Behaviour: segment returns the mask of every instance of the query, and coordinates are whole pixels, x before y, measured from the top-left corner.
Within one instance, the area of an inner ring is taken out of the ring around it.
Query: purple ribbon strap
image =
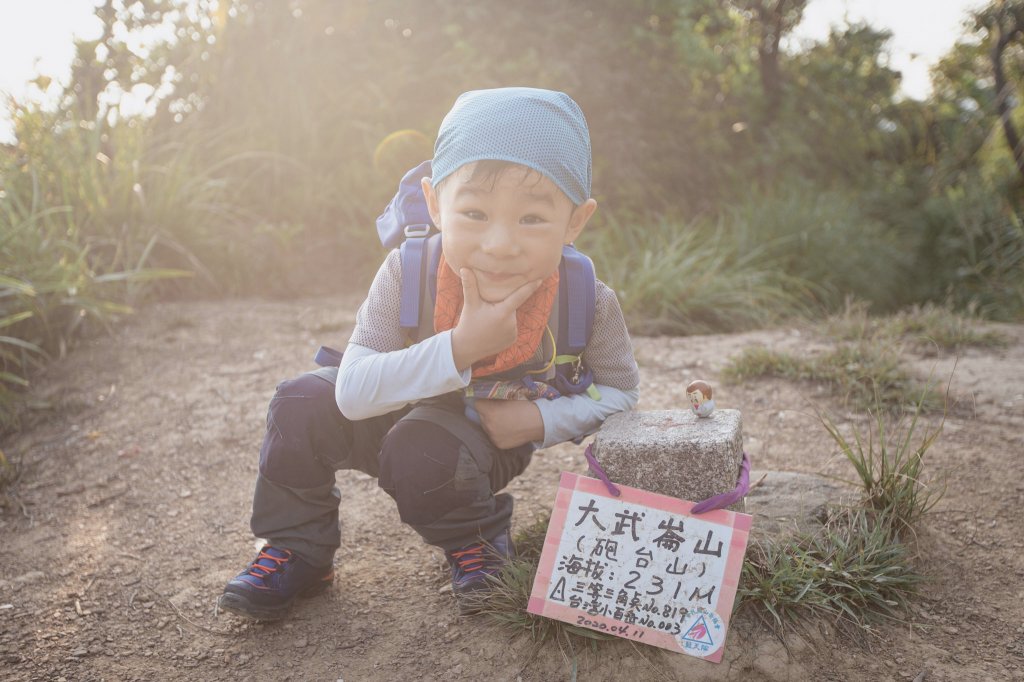
[[[610,494],[616,497],[621,496],[621,491],[608,477],[600,466],[592,452],[592,442],[586,448],[584,453],[589,465],[591,472],[595,474],[606,486]]]
[[[713,496],[696,504],[691,510],[691,514],[699,514],[729,506],[739,501],[749,492],[749,481],[750,463],[748,455],[744,452],[736,487],[732,491]]]
[[[744,451],[736,486],[732,491],[713,496],[696,504],[691,510],[691,514],[699,514],[727,507],[739,501],[749,492],[750,486],[749,481],[750,463],[749,456]],[[585,448],[585,455],[591,472],[603,482],[611,495],[617,497],[621,496],[621,491],[608,477],[599,464],[592,452],[593,442]]]

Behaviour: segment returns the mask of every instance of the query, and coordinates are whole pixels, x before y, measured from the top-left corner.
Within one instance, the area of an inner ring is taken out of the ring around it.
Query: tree
[[[752,12],[757,34],[758,64],[762,88],[765,98],[765,125],[770,124],[777,117],[783,94],[783,82],[780,66],[780,46],[783,36],[793,30],[801,21],[808,0],[734,0],[739,9]]]
[[[975,14],[976,28],[987,32],[991,43],[989,54],[995,80],[997,112],[1001,123],[1006,141],[1020,175],[1024,179],[1024,146],[1012,118],[1013,107],[1017,100],[1012,85],[1007,78],[1004,63],[1007,51],[1024,38],[1024,0],[997,0],[992,4]]]

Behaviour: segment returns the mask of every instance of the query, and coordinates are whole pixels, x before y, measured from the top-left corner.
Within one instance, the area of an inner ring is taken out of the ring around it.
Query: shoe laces
[[[484,543],[475,543],[461,549],[450,552],[450,554],[461,571],[466,573],[484,569],[486,560]]]
[[[251,565],[248,574],[261,579],[264,579],[277,572],[291,559],[292,555],[291,551],[286,549],[279,549],[265,545]]]

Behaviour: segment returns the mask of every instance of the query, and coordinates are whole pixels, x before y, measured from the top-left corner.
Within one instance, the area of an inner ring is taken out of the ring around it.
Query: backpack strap
[[[428,238],[425,246],[426,274],[425,278],[427,286],[422,289],[420,300],[420,321],[417,333],[410,341],[414,343],[434,335],[434,309],[437,293],[437,280],[438,270],[442,253],[441,237],[439,233]]]
[[[596,306],[596,276],[592,261],[573,246],[567,244],[563,249],[559,278],[559,317],[555,359],[556,371],[555,385],[564,394],[576,394],[585,392],[594,400],[600,400],[600,394],[594,386],[592,373],[583,365],[582,354],[592,335]]]
[[[441,254],[441,235],[433,230],[432,226],[422,225],[417,233],[408,237],[400,246],[400,253],[402,268],[402,277],[400,299],[400,324],[407,339],[413,344],[433,333],[432,313],[436,292],[437,271]]]
[[[406,239],[399,246],[402,270],[402,277],[400,297],[400,325],[408,337],[417,337],[420,325],[420,303],[425,281],[431,281],[427,274],[430,269],[427,259],[428,254],[427,243],[433,231],[431,224],[408,225],[405,229]],[[433,269],[436,278],[436,264]]]
[[[567,244],[563,249],[560,266],[560,282],[564,282],[564,286],[559,286],[560,308],[563,312],[560,316],[557,346],[559,354],[579,355],[585,348],[592,334],[596,305],[596,277],[592,261],[573,246]]]

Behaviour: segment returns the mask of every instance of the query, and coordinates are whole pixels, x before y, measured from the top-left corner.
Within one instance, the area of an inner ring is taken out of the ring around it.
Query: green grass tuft
[[[856,409],[870,410],[877,403],[888,409],[896,409],[903,405],[917,404],[926,409],[936,409],[943,405],[942,395],[931,386],[916,379],[903,369],[898,354],[880,343],[864,341],[852,344],[845,344],[825,353],[808,357],[798,357],[791,354],[759,347],[746,348],[740,355],[729,360],[723,371],[723,377],[735,382],[764,377],[777,377],[789,380],[822,382],[830,387],[835,394],[842,396]]]
[[[866,630],[875,618],[899,619],[924,578],[912,568],[907,546],[892,540],[889,520],[866,509],[854,508],[834,511],[826,523],[816,532],[754,542],[748,548],[737,594],[737,609],[751,609],[764,622],[778,632],[800,621],[814,617],[824,617]]]
[[[921,406],[917,404],[912,417],[901,416],[890,426],[886,410],[876,405],[872,428],[865,437],[855,428],[851,438],[845,437],[832,419],[821,413],[818,418],[856,473],[863,495],[858,505],[830,510],[830,517],[817,532],[791,535],[753,543],[748,549],[738,593],[738,607],[752,608],[763,621],[779,631],[810,616],[826,616],[862,629],[869,629],[872,618],[900,619],[924,578],[913,567],[909,544],[914,530],[942,496],[942,490],[929,487],[922,478],[925,454],[941,434],[941,426],[925,431],[914,444]]]
[[[597,642],[616,637],[556,620],[528,613],[527,608],[546,534],[550,515],[544,514],[515,534],[516,557],[507,563],[489,591],[481,595],[474,607],[479,614],[491,621],[518,631],[525,631],[538,643],[553,641],[565,649],[575,651],[576,647],[584,645],[596,646]]]
[[[981,321],[971,308],[959,314],[949,307],[927,303],[921,306],[914,306],[891,316],[875,317],[869,315],[867,302],[848,300],[843,310],[829,317],[822,323],[821,328],[826,336],[846,341],[861,342],[887,342],[903,340],[912,342],[921,350],[935,349],[945,351],[959,351],[967,347],[998,348],[1006,346],[1009,342],[1007,336],[995,330],[980,328]]]
[[[923,478],[925,455],[941,434],[942,423],[933,429],[926,429],[915,444],[914,439],[919,430],[921,405],[909,415],[902,415],[891,425],[883,409],[874,409],[872,427],[865,436],[856,427],[848,438],[828,415],[821,413],[819,419],[855,472],[863,494],[862,507],[880,516],[888,526],[892,539],[899,539],[918,525],[923,517],[940,500],[945,489],[929,486]]]
[[[19,469],[14,462],[9,461],[3,451],[0,449],[0,492],[2,492],[18,478]]]
[[[764,246],[742,244],[716,224],[705,221],[687,224],[667,218],[626,220],[607,217],[605,224],[588,231],[581,239],[581,247],[597,264],[599,277],[615,290],[633,334],[694,334],[759,327],[800,310],[807,283],[783,272]]]
[[[728,380],[737,381],[767,377],[778,377],[793,380],[811,379],[804,361],[789,354],[758,346],[745,348],[739,356],[730,359],[722,371],[722,376]]]

